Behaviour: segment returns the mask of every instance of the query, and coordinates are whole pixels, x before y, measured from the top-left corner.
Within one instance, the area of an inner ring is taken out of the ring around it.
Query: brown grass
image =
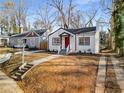
[[[97,57],[93,56],[65,56],[60,58],[59,58],[42,64],[36,67],[29,73],[28,74],[24,79],[24,80],[18,82],[18,83],[22,89],[23,89],[25,93],[93,93],[93,92],[95,88],[96,72],[98,63],[97,61]]]
[[[0,47],[0,54],[11,53],[17,52],[21,50],[22,49],[18,49],[8,48]]]
[[[49,56],[51,55],[47,53],[36,53],[29,55],[25,55],[25,61],[28,62],[33,62],[31,61],[35,60]]]
[[[8,75],[10,76],[14,74],[14,72],[19,68],[17,67],[21,66],[22,62],[22,55],[13,55],[13,56],[8,63],[5,64],[1,67],[3,67],[3,71]],[[25,62],[33,62],[31,61],[35,60],[49,56],[51,54],[43,53],[33,53],[35,54],[25,55]]]
[[[10,52],[12,49],[10,48],[1,48],[0,46],[0,54],[2,54]]]

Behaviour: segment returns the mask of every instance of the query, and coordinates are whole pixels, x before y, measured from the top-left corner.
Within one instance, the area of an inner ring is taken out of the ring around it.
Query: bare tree
[[[1,23],[0,23],[2,27],[8,31],[10,33],[14,32],[13,31],[13,23],[15,16],[15,2],[14,2],[11,0],[6,0],[6,1],[2,3],[1,16],[0,21],[1,19]]]
[[[44,25],[42,21],[40,20],[42,19],[36,19],[33,23],[33,25],[35,29],[39,29],[44,28]]]
[[[81,12],[81,11],[76,9],[76,5],[73,4],[74,0],[69,0],[68,4],[67,5],[69,6],[65,7],[63,3],[64,3],[64,0],[52,0],[52,3],[50,5],[54,7],[58,12],[58,17],[60,22],[61,20],[62,26],[62,27],[67,28],[79,28],[85,26],[83,25],[88,26],[93,26],[93,22],[96,16],[97,10],[93,11],[94,12],[88,11],[88,13],[85,13],[85,17],[83,16],[84,14],[82,13]],[[82,22],[82,20],[85,20],[86,23]],[[87,20],[86,18],[87,16]]]
[[[93,11],[91,14],[91,12],[87,13],[88,19],[86,25],[85,23],[86,28],[87,26],[90,27],[91,26],[92,28],[93,24],[93,20],[95,17],[97,13],[97,10]],[[90,13],[90,14],[89,15],[89,13]]]
[[[54,21],[55,23],[56,18],[55,14],[56,16],[56,12],[53,12],[51,8],[50,6],[50,9],[47,5],[44,9],[41,5],[38,7],[37,14],[35,14],[39,17],[35,19],[37,20],[34,22],[35,29],[36,28],[41,27],[42,29],[46,29],[51,30],[53,26]]]
[[[64,7],[63,0],[52,0],[52,3],[50,5],[54,7],[56,9],[57,9],[59,15],[60,13],[60,16],[59,17],[62,22],[62,26],[63,24],[64,28],[68,28],[68,25],[66,20],[66,16],[64,12]]]
[[[3,3],[2,4],[2,11],[1,9],[2,13],[3,18],[2,16],[1,21],[5,21],[0,23],[3,23],[1,24],[6,23],[5,26],[9,32],[14,33],[17,29],[16,30],[17,25],[19,29],[19,34],[21,31],[21,26],[22,24],[25,31],[27,27],[26,24],[26,20],[27,12],[25,4],[23,0],[19,0],[18,4],[12,0],[7,0]]]
[[[16,6],[16,17],[19,29],[19,33],[21,33],[21,26],[23,26],[24,30],[27,30],[26,18],[27,16],[27,10],[26,6],[24,2],[24,0],[19,0],[19,4],[20,5]]]

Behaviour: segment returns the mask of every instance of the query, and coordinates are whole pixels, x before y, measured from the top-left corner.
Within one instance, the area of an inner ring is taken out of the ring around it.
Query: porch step
[[[13,76],[10,77],[17,81],[21,80],[21,77],[13,75]]]
[[[61,55],[66,55],[66,49],[60,49],[62,50],[58,53]]]
[[[23,68],[19,69],[18,70],[12,77],[11,75],[12,78],[18,81],[22,79],[23,76],[24,78],[25,73],[32,68],[33,64],[26,64]]]
[[[23,74],[18,72],[17,72],[16,71],[15,76],[21,76]]]
[[[16,72],[21,73],[25,73],[25,71],[23,70],[19,70]]]

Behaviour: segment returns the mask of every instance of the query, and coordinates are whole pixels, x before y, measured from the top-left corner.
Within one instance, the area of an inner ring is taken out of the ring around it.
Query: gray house
[[[20,34],[14,35],[10,37],[10,46],[13,47],[18,47],[16,48],[21,47],[22,47],[22,43],[21,45],[22,40],[24,40],[26,44],[26,47],[31,48],[43,49],[47,48],[47,30],[45,29],[39,29],[41,30],[37,30],[27,31]]]

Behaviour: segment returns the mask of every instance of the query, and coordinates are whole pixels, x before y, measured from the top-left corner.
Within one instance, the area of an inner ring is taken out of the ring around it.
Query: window
[[[90,37],[79,37],[79,45],[90,45]]]
[[[60,43],[60,38],[52,38],[52,45],[59,45]]]

